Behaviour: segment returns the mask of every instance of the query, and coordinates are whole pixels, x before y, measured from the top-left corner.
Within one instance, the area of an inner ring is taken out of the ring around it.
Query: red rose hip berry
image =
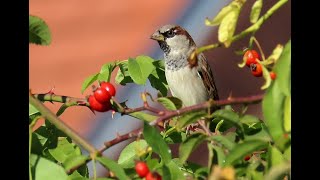
[[[136,163],[135,168],[136,171],[139,176],[140,178],[141,176],[141,178],[146,176],[149,172],[149,169],[146,163],[141,161],[140,161]]]
[[[245,162],[246,161],[250,160],[251,156],[249,155],[248,155],[244,157]]]
[[[146,178],[144,179],[149,180],[162,180],[162,177],[156,172],[149,172],[146,176]]]
[[[270,72],[270,76],[272,80],[275,80],[276,78],[276,73],[272,72]]]
[[[109,93],[111,96],[115,96],[116,94],[116,89],[115,88],[111,83],[107,82],[102,82],[100,85],[100,87],[106,89]]]
[[[109,92],[104,88],[99,88],[94,92],[94,96],[97,101],[101,103],[108,103],[108,102],[110,103],[111,96]]]
[[[250,66],[250,64],[257,64],[257,59],[260,60],[260,57],[257,51],[253,50],[247,50],[244,55],[244,60],[245,58],[246,64],[249,68]]]
[[[255,77],[259,77],[262,76],[262,65],[260,64],[251,64],[250,66],[251,72]]]
[[[103,112],[107,111],[111,109],[111,104],[109,103],[101,103],[97,101],[93,95],[90,95],[88,99],[89,104],[91,109],[99,112]]]

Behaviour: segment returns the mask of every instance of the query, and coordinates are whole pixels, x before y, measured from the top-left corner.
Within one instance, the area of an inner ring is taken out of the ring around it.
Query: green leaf
[[[152,63],[153,61],[154,60],[149,57],[145,56],[138,56],[135,60],[131,58],[129,58],[128,63],[128,70],[131,77],[136,84],[143,85],[145,84],[148,77],[154,69],[155,67]]]
[[[212,124],[216,123],[217,124],[222,120],[224,120],[223,123],[219,129],[219,131],[223,131],[222,132],[227,130],[234,126],[236,126],[239,130],[243,130],[242,127],[239,122],[239,115],[231,110],[227,109],[220,109],[218,110],[217,110],[213,113],[211,115],[214,119]]]
[[[49,45],[51,42],[51,34],[49,28],[45,22],[45,21],[40,18],[35,16],[29,15],[29,43],[33,43],[39,45]]]
[[[171,110],[176,110],[182,107],[182,101],[177,98],[171,97],[159,97],[161,98],[157,98],[157,102],[158,102],[163,105],[166,109]]]
[[[118,164],[123,168],[132,168],[136,165],[134,160],[140,159],[139,158],[143,152],[145,152],[148,146],[147,142],[146,141],[142,139],[142,140],[135,141],[131,143],[124,148],[120,154],[118,161]]]
[[[81,155],[81,151],[79,151],[79,148],[74,144],[69,142],[66,137],[62,137],[58,139],[58,143],[56,148],[52,149],[49,149],[49,152],[58,162],[63,163],[64,163],[67,158],[73,156]]]
[[[225,136],[219,135],[214,135],[216,136],[212,136],[208,137],[208,140],[212,140],[216,142],[217,142],[222,145],[229,150],[232,150],[234,148],[235,144],[235,143],[230,140]]]
[[[130,113],[129,115],[136,118],[147,122],[151,122],[157,119],[158,117],[153,115],[141,112],[133,112],[135,113]]]
[[[201,118],[206,116],[208,114],[202,111],[197,111],[199,112],[194,112],[188,113],[184,115],[177,120],[177,124],[176,126],[177,130],[181,130],[181,129],[194,122],[195,122]]]
[[[269,169],[274,166],[281,164],[283,161],[284,163],[284,158],[282,154],[279,149],[273,146],[269,145],[268,152],[268,169]]]
[[[259,127],[260,130],[254,133],[246,133],[245,138],[247,140],[260,140],[264,141],[271,142],[272,140],[268,131],[268,129],[264,123],[257,123],[259,124],[255,124],[253,127],[257,126],[255,125],[261,126],[261,130]]]
[[[63,168],[55,163],[37,155],[31,154],[29,160],[29,162],[31,166],[32,175],[33,179],[38,180],[50,180],[63,179],[67,179],[68,177]]]
[[[153,64],[156,68],[164,71],[165,69],[165,65],[164,60],[155,60],[152,62]]]
[[[285,46],[280,57],[277,61],[275,65],[273,71],[277,74],[277,78],[273,81],[277,84],[278,84],[280,91],[286,95],[287,96],[291,96],[291,39]]]
[[[82,85],[81,91],[82,95],[84,91],[93,83],[98,79],[99,75],[99,73],[92,75],[86,78]]]
[[[224,166],[234,165],[237,161],[242,160],[245,156],[254,152],[255,151],[260,150],[267,147],[268,146],[268,142],[260,140],[250,140],[246,141],[243,141],[245,142],[236,145],[230,152],[226,158]]]
[[[101,69],[99,73],[98,79],[99,81],[103,81],[110,82],[111,75],[116,66],[115,63],[108,63],[104,64],[101,68]]]
[[[210,170],[213,164],[219,164],[217,165],[221,166],[225,163],[225,159],[226,157],[224,153],[224,151],[221,147],[217,146],[213,146],[212,144],[208,143],[207,146],[208,144],[209,156],[209,162],[208,167],[210,167]]]
[[[164,70],[157,67],[156,67],[149,76],[148,78],[152,87],[160,91],[163,96],[166,96],[168,91],[168,84],[165,76],[165,72]]]
[[[228,5],[222,8],[214,18],[213,20],[209,20],[207,17],[205,20],[205,25],[210,26],[215,26],[220,24],[223,20],[231,11],[238,10],[242,7],[243,3],[243,2],[234,0],[236,1],[233,1]]]
[[[185,163],[185,162],[193,151],[206,139],[206,136],[204,134],[200,133],[196,133],[187,137],[187,138],[184,142],[180,144],[179,149],[179,158],[181,162],[181,163]]]
[[[144,122],[144,126],[143,135],[148,144],[152,147],[152,149],[155,153],[159,154],[164,162],[164,163],[168,163],[171,159],[171,151],[166,143],[162,137],[156,129],[148,124],[149,123]]]
[[[291,159],[291,144],[284,152],[283,156],[286,160],[290,161]]]
[[[252,23],[256,23],[259,18],[261,10],[263,5],[263,1],[261,0],[256,0],[252,7],[250,15],[250,22]]]
[[[165,166],[163,166],[163,179],[170,180],[185,179],[183,172],[184,171],[181,171],[179,167],[175,162],[171,160],[171,161],[165,164]]]
[[[270,74],[266,67],[263,65],[261,65],[262,69],[263,76],[265,80],[265,83],[261,86],[261,90],[267,89],[270,85],[271,83],[271,79]],[[261,64],[258,60],[257,62]]]
[[[268,173],[266,173],[265,177],[264,175],[264,180],[280,180],[284,179],[284,176],[290,173],[291,175],[290,171],[291,173],[291,163],[286,162],[275,166],[272,166]],[[286,179],[290,179],[292,178],[288,178]]]
[[[122,180],[122,179],[126,180],[124,179],[130,179],[125,173],[125,172],[121,167],[121,166],[117,164],[117,163],[112,160],[109,159],[105,157],[96,157],[97,160],[106,168],[107,168],[115,174],[115,176]]]
[[[270,87],[267,90],[263,99],[262,103],[263,113],[265,120],[265,122],[272,137],[274,141],[276,141],[282,136],[284,132],[283,127],[283,115],[284,95],[280,90],[278,83],[272,83]]]
[[[29,103],[29,116],[31,116],[35,114],[39,113],[39,112],[33,105]]]
[[[66,171],[68,171],[75,167],[75,166],[81,164],[85,164],[82,166],[86,166],[85,162],[91,157],[82,155],[77,155],[75,156],[70,156],[67,158],[66,159],[63,164]]]
[[[166,135],[164,139],[165,139],[166,143],[171,144],[181,143],[182,142],[186,140],[186,133],[184,132],[180,132],[174,131],[176,132],[169,133],[169,135]]]
[[[284,128],[286,132],[290,132],[291,130],[291,96],[287,96],[285,100],[284,107]]]
[[[117,74],[115,78],[115,82],[118,84],[125,85],[128,83],[133,83],[133,81],[128,71],[128,61],[122,61],[122,62],[118,64],[119,68]]]
[[[218,30],[218,40],[222,43],[224,43],[226,47],[229,47],[231,43],[230,41],[234,34],[236,27],[236,25],[238,20],[239,12],[240,14],[240,9],[234,9],[225,16],[222,21]]]
[[[56,114],[56,116],[60,116],[68,107],[71,107],[69,106],[64,103],[65,104],[62,104]]]

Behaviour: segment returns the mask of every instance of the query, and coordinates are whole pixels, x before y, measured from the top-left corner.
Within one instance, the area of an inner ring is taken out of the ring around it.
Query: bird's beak
[[[156,31],[156,32],[152,34],[150,38],[157,41],[164,41],[165,40],[163,35],[158,32],[160,31]]]

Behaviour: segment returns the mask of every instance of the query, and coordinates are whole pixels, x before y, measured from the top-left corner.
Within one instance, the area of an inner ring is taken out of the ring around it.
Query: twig
[[[230,44],[245,37],[246,35],[254,33],[258,30],[259,30],[262,24],[273,14],[289,0],[279,0],[276,4],[269,9],[263,16],[261,16],[257,22],[246,29],[244,30],[240,33],[232,37],[230,41]],[[212,49],[219,47],[223,44],[219,43],[215,43],[213,44],[207,45],[199,48],[197,51],[198,53]]]
[[[175,111],[165,111],[163,116],[160,117],[154,121],[153,121],[149,124],[153,126],[155,125],[162,121],[167,120],[173,117],[187,113],[192,112],[199,110],[204,110],[210,107],[215,106],[233,105],[236,104],[251,104],[259,102],[263,99],[263,95],[254,95],[256,96],[246,97],[234,98],[230,98],[223,100],[216,101],[210,100],[206,102],[199,104],[183,108],[180,109]]]
[[[95,147],[90,144],[70,127],[66,124],[54,114],[45,106],[37,99],[30,94],[29,95],[29,102],[43,115],[41,116],[48,120],[59,129],[62,131],[85,149],[92,154],[96,154],[100,152],[95,148]]]

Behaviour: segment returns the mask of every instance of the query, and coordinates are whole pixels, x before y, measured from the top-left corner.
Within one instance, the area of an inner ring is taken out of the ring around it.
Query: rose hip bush
[[[264,83],[260,88],[266,91],[262,94],[245,97],[231,97],[217,101],[209,100],[207,102],[184,108],[178,98],[168,96],[168,86],[165,78],[163,61],[154,59],[143,55],[125,60],[104,64],[99,72],[86,78],[82,85],[82,94],[89,86],[93,86],[92,94],[79,98],[62,95],[57,95],[52,91],[44,94],[40,94],[30,91],[29,98],[29,161],[30,179],[68,179],[72,180],[89,179],[195,179],[291,179],[291,43],[290,39],[285,45],[277,44],[270,55],[265,56],[254,34],[268,18],[285,4],[288,0],[280,0],[260,16],[263,0],[257,0],[253,3],[250,16],[251,26],[237,34],[235,32],[237,21],[245,0],[235,0],[226,6],[212,19],[207,18],[204,23],[208,26],[219,26],[218,35],[218,43],[200,47],[197,53],[218,48],[229,48],[233,42],[247,36],[251,36],[247,46],[247,50],[242,51],[238,66],[249,71],[258,78],[264,78]],[[105,142],[103,148],[97,149],[61,121],[58,117],[71,106],[82,106],[93,111],[105,112],[111,110],[122,115],[134,117],[144,122],[144,127],[117,136],[115,139]],[[140,94],[143,104],[139,107],[128,107],[125,102],[117,102],[117,89],[110,81],[112,73],[115,73],[115,83],[124,86],[129,83],[144,85],[148,80],[157,93],[145,92]],[[49,45],[51,41],[50,30],[46,24],[41,18],[34,16],[29,16],[29,42],[41,45]],[[189,157],[200,144],[205,144],[208,149],[208,155],[202,155],[209,158],[205,166],[188,161]],[[102,154],[107,148],[129,139],[135,139],[132,143],[128,144],[121,152],[117,160],[112,160]],[[260,103],[263,113],[262,119],[245,112],[254,103]],[[109,171],[105,177],[97,177],[95,167],[96,163],[100,163]],[[60,109],[56,112],[52,112],[43,104],[47,101],[61,103]],[[175,157],[171,152],[170,147],[173,143],[179,146],[179,153]],[[32,129],[39,118],[45,118],[45,123],[34,131]],[[89,161],[93,161],[93,173],[89,174],[87,165]],[[149,105],[150,101],[160,104],[161,108],[156,108]],[[222,107],[214,112],[208,111],[213,105]],[[238,111],[234,110],[236,105],[243,107]],[[93,85],[98,83],[98,88]]]

